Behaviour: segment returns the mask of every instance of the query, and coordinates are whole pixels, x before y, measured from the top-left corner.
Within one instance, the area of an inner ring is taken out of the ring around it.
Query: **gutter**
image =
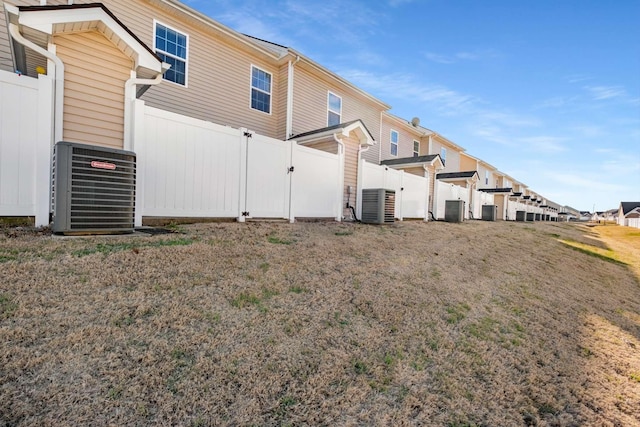
[[[54,77],[55,81],[54,96],[54,116],[53,143],[63,140],[63,117],[64,95],[64,65],[61,59],[51,52],[43,48],[28,40],[20,33],[19,28],[16,24],[9,23],[9,32],[14,40],[24,46],[27,47],[44,56],[54,64]]]
[[[286,140],[290,138],[293,132],[292,130],[293,114],[293,100],[294,78],[294,68],[297,63],[301,60],[300,56],[297,56],[294,62],[290,61],[288,63],[287,99],[286,122],[286,134],[284,139]]]

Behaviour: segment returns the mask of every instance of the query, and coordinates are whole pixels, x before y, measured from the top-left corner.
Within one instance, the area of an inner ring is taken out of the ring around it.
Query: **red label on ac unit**
[[[92,161],[91,163],[91,167],[95,168],[111,170],[115,170],[116,169],[116,165],[112,163],[103,162],[99,161]]]

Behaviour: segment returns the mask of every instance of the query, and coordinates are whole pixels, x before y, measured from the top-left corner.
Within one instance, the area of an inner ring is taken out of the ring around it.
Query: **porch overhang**
[[[436,175],[436,179],[445,182],[453,183],[458,182],[470,182],[474,183],[478,181],[479,177],[477,171],[463,171],[465,172],[444,173],[440,173]]]
[[[92,31],[97,31],[110,41],[127,56],[134,61],[136,71],[140,71],[144,75],[155,75],[162,73],[168,69],[168,64],[164,64],[158,56],[132,32],[123,24],[102,3],[91,3],[87,4],[79,4],[52,6],[16,6],[5,4],[10,23],[18,25],[21,32],[27,35],[36,34],[51,36],[59,34],[65,34]]]
[[[361,146],[372,146],[375,144],[375,140],[365,124],[359,119],[353,121],[336,125],[307,132],[292,136],[289,140],[295,140],[298,144],[303,145],[329,140],[333,140],[335,138],[347,137],[353,132],[357,137]]]
[[[394,169],[404,169],[414,167],[421,167],[431,166],[438,170],[445,168],[439,153],[434,155],[430,155],[413,157],[394,159],[385,160],[380,163],[382,165],[388,166]]]
[[[508,187],[510,188],[481,188],[477,190],[484,192],[501,195],[511,195],[512,193],[512,188]]]

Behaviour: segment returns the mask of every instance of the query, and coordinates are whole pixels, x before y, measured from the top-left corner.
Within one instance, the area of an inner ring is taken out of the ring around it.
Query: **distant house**
[[[623,226],[627,226],[636,228],[640,228],[640,201],[636,202],[621,202],[618,211],[617,221],[619,225]]]

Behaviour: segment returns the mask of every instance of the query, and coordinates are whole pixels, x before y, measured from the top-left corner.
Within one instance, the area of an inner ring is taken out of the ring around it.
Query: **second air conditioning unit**
[[[362,223],[375,224],[392,224],[395,220],[395,190],[379,189],[362,189]]]

